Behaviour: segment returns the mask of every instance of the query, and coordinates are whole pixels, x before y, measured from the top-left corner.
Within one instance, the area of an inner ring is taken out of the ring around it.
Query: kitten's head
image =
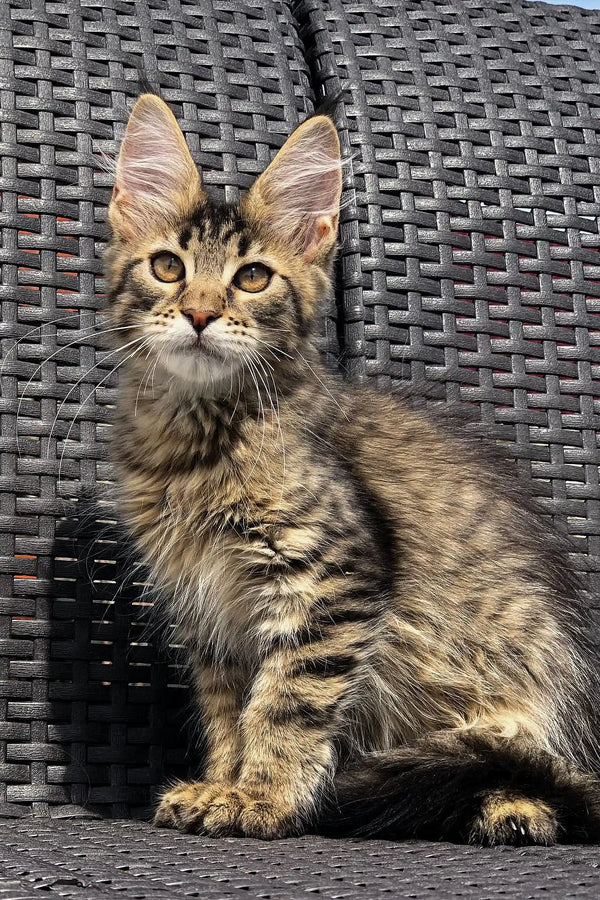
[[[257,367],[258,355],[273,365],[298,353],[309,336],[317,305],[329,289],[331,266],[337,231],[341,182],[339,143],[335,127],[327,116],[310,117],[292,135],[238,205],[218,205],[209,199],[175,118],[164,102],[150,93],[139,97],[131,114],[117,164],[115,188],[108,212],[113,236],[106,259],[114,327],[122,327],[120,343],[156,356],[158,365],[210,395],[231,384],[232,375]]]

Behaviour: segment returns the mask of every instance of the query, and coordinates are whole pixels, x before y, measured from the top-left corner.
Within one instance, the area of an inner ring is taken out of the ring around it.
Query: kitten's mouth
[[[196,357],[204,355],[218,360],[223,361],[224,357],[216,348],[207,341],[203,334],[199,334],[191,343],[185,345],[181,350],[186,355]]]

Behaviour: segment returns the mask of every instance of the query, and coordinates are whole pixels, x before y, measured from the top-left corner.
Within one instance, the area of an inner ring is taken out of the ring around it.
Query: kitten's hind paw
[[[487,845],[552,845],[557,841],[558,825],[554,812],[547,804],[540,800],[502,791],[496,791],[486,796],[482,804],[481,811],[474,823],[469,838],[469,843]]]

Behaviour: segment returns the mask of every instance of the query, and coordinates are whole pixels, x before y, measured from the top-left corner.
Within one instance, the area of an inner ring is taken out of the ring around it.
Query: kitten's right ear
[[[202,189],[200,177],[181,130],[171,110],[160,98],[153,94],[142,94],[135,103],[129,119],[117,163],[115,184],[109,210],[109,219],[112,229],[125,240],[139,238],[157,221],[174,221],[189,212]]]

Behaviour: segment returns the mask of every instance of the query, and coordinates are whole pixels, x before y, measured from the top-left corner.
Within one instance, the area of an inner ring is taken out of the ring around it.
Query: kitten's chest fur
[[[120,470],[121,509],[150,567],[153,581],[164,595],[169,619],[174,621],[181,641],[215,657],[230,654],[252,661],[262,638],[268,635],[272,623],[299,619],[297,579],[292,590],[285,577],[290,565],[310,540],[310,527],[291,527],[284,524],[281,510],[284,481],[279,423],[250,420],[234,425],[229,420],[231,411],[210,403],[175,410],[157,402],[139,404],[136,418],[122,415],[115,441]]]

